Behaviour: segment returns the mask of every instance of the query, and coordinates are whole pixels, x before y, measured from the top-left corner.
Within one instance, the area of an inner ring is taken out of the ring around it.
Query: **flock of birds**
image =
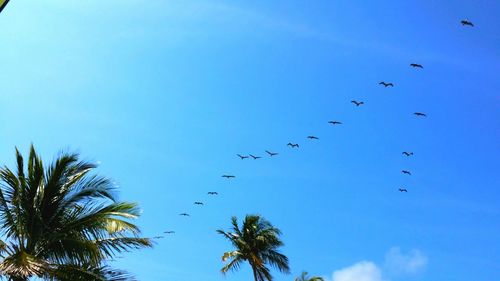
[[[250,159],[257,160],[262,158],[262,156],[253,155],[253,154],[244,155],[240,154],[236,154],[237,157],[242,160]],[[383,81],[377,83],[385,88],[390,87],[394,87],[394,83]],[[474,24],[470,21],[466,19],[461,21],[462,26],[467,26],[474,27]],[[296,149],[300,147],[298,143],[289,142],[286,146],[292,149]],[[236,178],[236,176],[232,174],[224,174],[220,177],[230,180]],[[416,63],[411,63],[410,66],[415,69],[424,69],[423,65]],[[266,150],[265,149],[265,153],[270,157],[274,157],[280,154],[279,153]],[[427,117],[426,113],[420,112],[414,112],[413,114],[418,118]],[[363,101],[352,100],[351,103],[358,107],[364,105]],[[340,121],[332,120],[327,122],[334,126],[340,125],[344,124]],[[410,151],[403,151],[402,154],[406,157],[410,157],[414,155],[414,153]],[[312,141],[319,140],[318,136],[310,135],[306,138]],[[217,191],[209,191],[206,195],[213,196],[219,195]],[[411,171],[407,170],[401,170],[402,174],[410,176],[412,175]],[[405,187],[401,187],[397,190],[402,193],[407,193],[408,189]],[[204,203],[200,201],[196,201],[192,204],[203,207]],[[164,234],[175,234],[175,231],[171,230],[163,231]],[[189,213],[184,212],[179,214],[179,216],[190,217]],[[159,239],[164,238],[164,236],[157,236],[153,239]]]

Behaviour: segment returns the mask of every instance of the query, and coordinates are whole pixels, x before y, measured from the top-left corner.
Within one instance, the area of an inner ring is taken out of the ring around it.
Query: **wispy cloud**
[[[366,261],[361,261],[351,266],[338,270],[333,273],[333,281],[382,281],[382,273],[380,269],[377,265],[372,262]]]
[[[372,38],[365,38],[357,36],[346,36],[331,29],[327,30],[322,29],[302,19],[293,19],[283,14],[269,12],[232,3],[216,1],[191,1],[187,2],[169,1],[160,1],[164,6],[162,10],[167,11],[169,18],[173,18],[185,23],[188,22],[195,22],[199,24],[221,24],[226,28],[229,26],[236,26],[238,31],[245,32],[243,28],[248,26],[248,30],[263,32],[268,31],[274,31],[296,37],[330,43],[344,48],[356,50],[360,52],[373,52],[378,54],[406,60],[410,57],[414,57],[423,58],[427,61],[437,61],[443,63],[454,65],[462,65],[457,59],[446,54],[428,50],[424,52],[409,49],[393,43],[382,41],[380,37]]]
[[[426,267],[428,260],[426,256],[422,254],[419,250],[414,249],[410,251],[406,254],[401,252],[400,248],[396,247],[392,247],[388,252],[385,257],[385,267],[388,272],[392,274],[413,274],[417,273],[421,271]]]
[[[393,247],[386,253],[384,265],[382,267],[371,261],[361,261],[347,267],[334,271],[332,277],[331,281],[389,281],[395,277],[404,275],[407,276],[416,274],[424,270],[428,263],[428,259],[421,251],[414,249],[404,254],[399,247]]]

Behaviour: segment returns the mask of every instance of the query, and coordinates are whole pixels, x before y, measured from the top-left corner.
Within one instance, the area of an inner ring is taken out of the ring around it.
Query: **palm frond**
[[[111,259],[119,253],[152,246],[151,239],[139,237],[140,229],[130,221],[139,217],[140,210],[135,203],[117,201],[114,192],[114,188],[109,179],[91,173],[96,165],[79,159],[78,153],[61,153],[54,162],[45,169],[42,161],[33,146],[31,146],[26,168],[24,158],[16,147],[16,171],[14,172],[7,167],[0,167],[0,234],[5,237],[5,241],[0,241],[0,275],[16,280],[20,279],[27,280],[35,276],[50,280],[130,280],[130,276],[124,272],[110,268],[104,264],[104,260]]]
[[[42,274],[49,269],[49,265],[45,261],[41,260],[34,256],[29,254],[21,250],[10,256],[4,258],[0,263],[0,273],[5,276],[11,276],[19,278],[26,278],[30,276],[38,276]]]
[[[241,265],[241,263],[245,260],[241,257],[236,255],[237,256],[232,256],[232,257],[231,261],[226,264],[221,270],[222,273],[225,274],[229,271],[236,271],[240,269]]]
[[[217,230],[217,233],[221,234],[233,244],[234,250],[224,253],[222,260],[224,261],[231,259],[221,270],[224,273],[231,269],[232,270],[239,269],[241,261],[248,261],[253,270],[256,281],[271,281],[272,277],[269,268],[265,265],[268,264],[284,273],[289,273],[288,257],[278,252],[278,248],[282,246],[283,242],[279,238],[281,231],[277,228],[273,227],[270,222],[258,215],[247,215],[243,221],[240,228],[236,217],[231,218],[231,232],[227,232],[223,230]]]
[[[290,269],[288,263],[288,258],[284,255],[274,250],[270,250],[263,254],[262,257],[264,261],[264,262],[268,263],[275,268],[284,273],[289,273]]]
[[[112,257],[119,253],[128,252],[134,249],[139,249],[147,247],[149,248],[153,246],[152,240],[147,238],[125,237],[117,237],[115,238],[110,238],[102,239],[94,241],[95,245],[97,246],[100,251],[108,257]]]
[[[54,269],[47,275],[47,279],[56,281],[135,281],[136,279],[128,273],[124,271],[113,269],[107,266],[102,266],[94,267],[86,265],[64,265],[62,266],[58,266]]]

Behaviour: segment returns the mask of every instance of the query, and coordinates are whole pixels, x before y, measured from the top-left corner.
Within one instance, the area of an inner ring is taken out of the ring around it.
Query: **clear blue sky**
[[[160,241],[155,248],[126,255],[114,265],[132,271],[140,280],[221,280],[236,281],[251,280],[251,273],[245,265],[240,272],[222,277],[220,256],[231,246],[214,232],[218,228],[229,228],[229,216],[259,212],[282,230],[293,275],[276,275],[276,281],[290,280],[304,270],[336,280],[331,273],[366,260],[376,265],[385,280],[484,281],[500,280],[500,144],[500,3],[496,1],[358,1],[159,1],[61,1],[12,1],[0,16],[0,163],[12,165],[15,145],[26,151],[32,141],[49,161],[61,148],[79,151],[85,157],[102,163],[98,171],[117,180],[123,200],[139,202],[144,212],[138,223],[150,237],[170,228],[178,232]],[[400,247],[400,260],[411,261],[419,255],[421,264],[412,271],[408,262],[395,269],[387,260],[392,247]],[[239,161],[235,153],[265,155],[264,149],[280,152],[279,157]],[[393,82],[396,87],[384,89],[377,84],[382,80]],[[238,176],[230,183],[219,177],[225,172]],[[461,27],[460,20],[468,17],[476,27]],[[358,109],[349,102],[354,98],[366,103]],[[428,118],[416,118],[411,114],[416,111],[428,113]],[[288,141],[300,143],[300,149],[287,149]],[[423,70],[409,68],[414,61],[425,66]],[[344,122],[335,128],[326,122],[333,119]],[[414,151],[414,157],[404,158],[401,151]],[[219,191],[219,197],[207,197],[206,191]],[[312,133],[321,139],[313,142],[305,138]],[[402,168],[413,171],[413,176],[401,175]],[[410,191],[404,195],[396,190],[403,185]],[[193,201],[205,201],[205,207],[193,206]],[[190,212],[191,218],[178,217],[179,212]]]

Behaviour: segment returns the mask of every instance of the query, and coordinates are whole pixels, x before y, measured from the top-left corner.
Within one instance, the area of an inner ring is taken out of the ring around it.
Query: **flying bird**
[[[393,83],[389,83],[382,81],[378,83],[380,84],[378,85],[383,85],[385,87],[394,87],[394,84]]]
[[[405,170],[400,171],[404,174],[411,175],[411,172],[406,170]]]
[[[255,156],[250,154],[251,157],[255,160],[262,158],[259,156]]]
[[[406,188],[399,188],[399,191],[402,192],[408,192]]]
[[[274,153],[267,150],[265,152],[271,156],[271,157],[274,156],[278,155],[278,153]]]
[[[218,193],[216,192],[209,192],[206,194],[211,195],[218,195]]]
[[[419,112],[415,112],[414,115],[421,117],[427,117],[427,115],[423,113]]]
[[[319,138],[315,136],[309,136],[306,138],[313,140],[319,140]]]
[[[299,144],[294,144],[289,142],[287,145],[288,146],[292,148],[298,148],[299,146]]]
[[[157,236],[153,237],[153,239],[162,239],[165,237],[163,236]]]
[[[355,104],[357,106],[363,105],[365,103],[361,101],[362,102],[355,101],[357,100],[352,100],[351,103]]]
[[[461,23],[463,26],[469,26],[474,27],[474,24],[470,21],[466,19],[464,20],[462,20]]]
[[[407,156],[411,156],[415,153],[411,152],[407,152],[406,151],[402,152],[403,155]]]
[[[222,177],[229,179],[234,178],[236,177],[233,175],[222,175]]]
[[[165,231],[162,233],[169,234],[175,234],[175,231]]]
[[[415,68],[422,68],[423,70],[423,66],[420,64],[413,63],[409,65],[412,67]]]
[[[243,156],[239,154],[236,155],[241,159],[241,160],[249,158],[249,156]]]
[[[338,125],[342,124],[342,122],[336,121],[330,121],[327,123],[334,125]]]
[[[196,205],[204,205],[204,203],[202,202],[197,202],[199,201],[193,203]]]
[[[189,217],[190,215],[186,213],[181,213],[178,215],[183,216]]]

